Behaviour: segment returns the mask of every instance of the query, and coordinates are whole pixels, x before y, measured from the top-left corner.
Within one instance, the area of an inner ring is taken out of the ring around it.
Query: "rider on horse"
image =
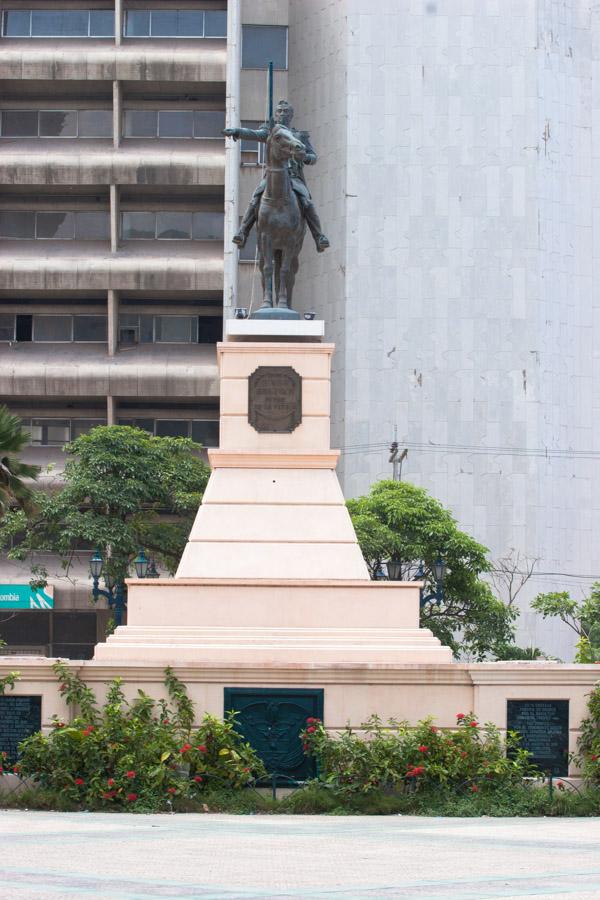
[[[322,252],[330,246],[329,239],[322,233],[320,220],[304,178],[303,166],[316,164],[317,158],[316,153],[310,142],[308,132],[295,130],[291,125],[294,109],[287,101],[283,100],[278,103],[273,120],[266,122],[256,130],[245,128],[229,128],[224,130],[224,135],[232,137],[236,140],[240,138],[259,141],[266,144],[273,125],[279,124],[290,130],[295,138],[301,141],[305,148],[304,160],[290,159],[288,164],[292,187],[297,197],[307,224],[315,241],[317,251]],[[256,221],[261,198],[266,186],[264,177],[255,190],[238,231],[231,240],[240,247],[244,247],[251,230]]]

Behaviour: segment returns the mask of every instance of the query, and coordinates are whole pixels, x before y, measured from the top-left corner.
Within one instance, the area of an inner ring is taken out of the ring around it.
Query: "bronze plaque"
[[[249,423],[260,433],[292,433],[301,422],[302,418],[301,387],[301,378],[293,368],[288,366],[260,366],[249,377]]]

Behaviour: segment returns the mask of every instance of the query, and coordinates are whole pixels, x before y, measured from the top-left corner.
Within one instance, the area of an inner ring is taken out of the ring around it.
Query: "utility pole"
[[[402,463],[407,457],[409,451],[405,447],[399,455],[398,451],[399,449],[397,441],[394,440],[390,446],[390,453],[389,462],[392,463],[393,469],[393,481],[402,481]]]

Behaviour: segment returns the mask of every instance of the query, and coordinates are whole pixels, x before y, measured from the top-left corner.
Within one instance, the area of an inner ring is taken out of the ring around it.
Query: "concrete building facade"
[[[570,659],[569,633],[531,617],[526,601],[538,591],[572,587],[576,597],[589,588],[599,562],[594,538],[600,524],[600,501],[595,479],[598,456],[594,277],[598,243],[594,132],[597,125],[599,12],[574,0],[558,5],[545,0],[237,0],[2,0],[0,70],[0,398],[32,428],[28,460],[61,462],[61,444],[99,422],[136,422],[158,434],[190,434],[210,446],[217,442],[218,390],[215,349],[224,315],[260,302],[251,241],[240,259],[230,240],[260,175],[261,148],[220,139],[221,125],[264,121],[266,110],[266,61],[275,59],[275,99],[287,96],[296,107],[295,125],[309,129],[320,160],[307,177],[333,249],[319,256],[306,240],[294,305],[322,316],[337,349],[333,364],[333,445],[342,448],[341,477],[347,497],[366,492],[373,481],[391,474],[386,451],[394,436],[409,451],[402,476],[427,488],[452,509],[462,527],[488,546],[496,559],[513,550],[538,563],[523,592],[519,640]],[[89,608],[83,558],[80,583],[56,586],[56,609]],[[28,580],[24,571],[4,566],[4,581]]]

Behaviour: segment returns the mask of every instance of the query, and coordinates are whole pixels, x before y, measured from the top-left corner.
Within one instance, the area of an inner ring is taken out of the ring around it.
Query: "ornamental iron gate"
[[[314,760],[304,755],[299,734],[306,725],[306,720],[309,716],[323,718],[324,689],[229,688],[224,688],[224,707],[226,712],[232,710],[236,711],[237,729],[256,751],[262,760],[269,774],[279,776],[282,785],[291,781],[303,781],[316,776],[316,766]]]

